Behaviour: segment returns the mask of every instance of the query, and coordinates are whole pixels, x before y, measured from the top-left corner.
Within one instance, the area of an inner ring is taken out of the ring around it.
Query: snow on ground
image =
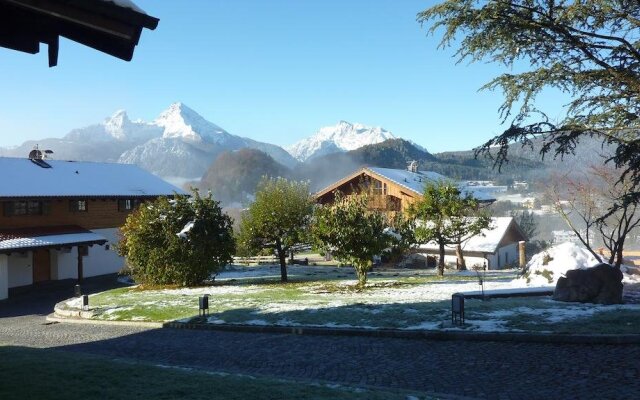
[[[230,266],[216,276],[216,285],[203,287],[141,291],[135,291],[119,294],[119,305],[113,304],[102,315],[102,319],[117,319],[117,313],[132,310],[127,306],[135,302],[147,309],[170,307],[192,307],[193,297],[210,294],[210,306],[222,311],[213,313],[208,319],[210,324],[237,323],[256,325],[272,324],[292,326],[307,325],[331,327],[355,327],[376,329],[368,324],[380,317],[383,324],[392,315],[405,315],[407,323],[402,329],[443,329],[442,322],[450,318],[448,303],[455,292],[475,292],[481,289],[478,280],[468,278],[480,275],[484,282],[484,290],[534,290],[541,287],[553,287],[557,278],[570,269],[583,268],[596,264],[595,258],[575,244],[565,243],[551,248],[534,256],[528,265],[529,277],[512,279],[517,271],[446,271],[444,280],[432,279],[436,270],[386,269],[375,269],[371,272],[367,290],[357,291],[352,288],[357,282],[351,268],[293,265],[288,267],[289,277],[305,277],[292,288],[304,296],[290,298],[280,293],[281,287],[260,281],[252,282],[251,278],[279,278],[280,270],[278,265],[245,266]],[[629,304],[613,306],[581,305],[570,306],[549,300],[541,305],[506,308],[499,303],[487,310],[477,312],[467,320],[467,329],[496,332],[518,330],[509,326],[509,321],[524,316],[546,323],[551,323],[592,316],[597,313],[621,310],[639,310],[640,304]],[[251,309],[244,320],[227,321],[223,311]],[[625,284],[625,291],[630,290],[640,298],[640,275],[625,274],[625,279],[637,279],[636,283]],[[339,315],[344,309],[363,319],[345,323]],[[303,322],[294,316],[301,311],[313,322]],[[273,321],[269,316],[294,312],[290,315]],[[265,301],[263,294],[273,291],[274,297]],[[69,307],[79,306],[77,298],[68,302]],[[626,302],[635,303],[629,296],[625,295]],[[311,315],[320,315],[316,321]],[[434,303],[425,309],[426,303]],[[132,314],[134,320],[140,318]]]
[[[533,256],[531,260],[527,263],[527,273],[524,279],[530,285],[536,285],[540,286],[551,285],[555,285],[559,277],[563,276],[568,270],[588,268],[599,263],[597,259],[585,249],[573,243],[567,242],[552,247]]]
[[[527,274],[517,281],[525,281],[528,286],[544,286],[555,285],[559,277],[564,276],[567,271],[575,269],[585,269],[596,265],[600,262],[590,253],[584,248],[574,243],[566,242],[554,246],[533,256],[527,265]],[[626,284],[640,283],[640,269],[632,265],[627,266],[623,265],[621,268],[624,277],[623,282]]]

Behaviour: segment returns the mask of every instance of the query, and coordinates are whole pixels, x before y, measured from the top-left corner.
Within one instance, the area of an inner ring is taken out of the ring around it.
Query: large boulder
[[[560,277],[557,282],[553,297],[554,300],[569,302],[593,303],[604,304],[618,304],[622,303],[622,296],[623,286],[622,282],[623,276],[622,272],[618,269],[607,264],[602,263],[590,268],[570,270],[566,272],[565,277]]]

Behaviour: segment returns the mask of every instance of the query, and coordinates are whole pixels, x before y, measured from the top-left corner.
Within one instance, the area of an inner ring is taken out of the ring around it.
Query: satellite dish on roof
[[[41,151],[37,149],[32,149],[27,157],[31,160],[42,159],[42,153]]]
[[[37,143],[29,153],[28,158],[31,160],[42,160],[48,158],[48,155],[53,154],[53,151],[48,149],[44,150],[39,149]]]
[[[43,160],[50,154],[54,154],[52,150],[39,150],[37,143],[31,151],[30,150],[28,157],[32,162],[43,168],[51,168],[51,165]]]

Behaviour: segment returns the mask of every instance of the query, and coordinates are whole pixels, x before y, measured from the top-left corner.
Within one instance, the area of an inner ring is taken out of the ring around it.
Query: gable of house
[[[333,203],[335,196],[334,192],[338,191],[347,195],[367,189],[372,197],[371,202],[372,208],[390,211],[404,211],[414,202],[422,197],[426,184],[440,181],[449,180],[446,176],[430,171],[415,171],[375,167],[365,167],[321,190],[315,194],[316,201],[321,204]],[[496,200],[486,193],[465,185],[458,185],[463,195],[470,194],[483,203]]]

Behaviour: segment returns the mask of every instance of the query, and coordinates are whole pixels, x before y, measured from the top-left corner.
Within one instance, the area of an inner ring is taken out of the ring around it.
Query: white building
[[[508,267],[518,267],[519,255],[518,242],[528,240],[516,222],[512,217],[493,217],[490,227],[493,229],[485,229],[482,233],[471,238],[462,244],[463,253],[467,267],[472,267],[473,265],[482,266],[486,265],[488,269],[500,269]],[[439,257],[439,245],[435,242],[431,242],[420,246],[417,251],[433,257]],[[456,261],[455,247],[454,245],[445,246],[445,263],[449,265],[455,265]]]

